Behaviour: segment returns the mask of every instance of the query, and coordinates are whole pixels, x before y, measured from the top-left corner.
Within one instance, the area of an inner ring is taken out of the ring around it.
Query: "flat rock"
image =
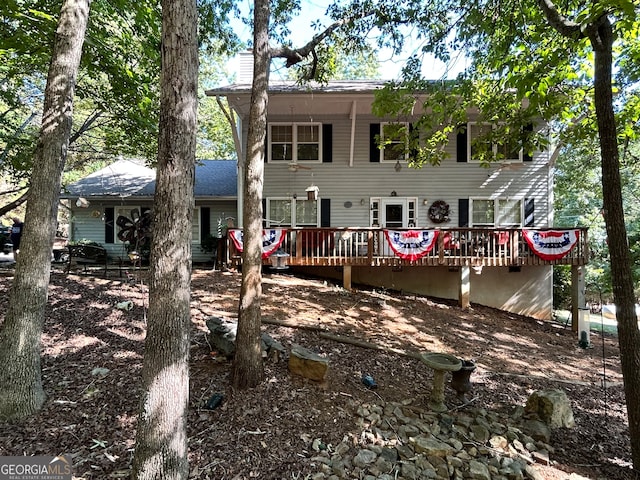
[[[317,381],[321,381],[325,380],[328,373],[329,363],[327,359],[295,343],[292,347],[288,365],[290,371],[295,374]]]

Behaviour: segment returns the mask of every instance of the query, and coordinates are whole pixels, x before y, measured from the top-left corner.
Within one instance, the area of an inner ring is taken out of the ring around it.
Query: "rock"
[[[546,423],[538,420],[528,420],[523,423],[523,428],[533,439],[542,441],[548,443],[551,435],[550,430]]]
[[[545,476],[534,467],[529,465],[525,466],[525,471],[528,477],[532,480],[545,480]]]
[[[309,350],[295,343],[292,348],[288,366],[290,371],[295,374],[317,381],[321,381],[325,380],[328,372],[328,360]]]
[[[401,470],[401,474],[405,479],[412,480],[416,480],[421,477],[417,468],[414,464],[406,462],[402,464]]]
[[[416,453],[422,453],[429,456],[445,457],[454,453],[453,447],[432,437],[419,436],[410,439],[410,442],[413,446]]]
[[[266,333],[262,333],[261,338],[262,350],[266,353],[268,358],[269,358],[275,362],[278,362],[280,358],[286,351],[285,347],[279,342],[274,339]]]
[[[377,455],[370,450],[366,449],[361,449],[353,459],[354,466],[361,468],[365,468],[376,461]]]
[[[206,320],[206,324],[210,331],[209,337],[209,341],[213,349],[228,358],[233,358],[235,351],[235,342],[237,330],[237,322],[235,321],[219,317],[215,317],[211,316]]]
[[[500,435],[496,435],[489,439],[489,443],[493,449],[507,450],[508,441],[504,436]]]
[[[472,425],[470,429],[472,433],[475,440],[481,443],[485,443],[489,440],[490,432],[485,426],[481,425]]]
[[[475,460],[471,460],[469,463],[469,478],[477,480],[491,480],[491,476],[488,468],[485,464]]]
[[[569,399],[563,390],[553,389],[549,390],[536,391],[529,397],[525,406],[525,412],[535,414],[552,429],[564,427],[571,428],[575,426],[574,418]]]

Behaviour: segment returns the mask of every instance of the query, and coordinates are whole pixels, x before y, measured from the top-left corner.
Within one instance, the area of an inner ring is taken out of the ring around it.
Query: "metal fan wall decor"
[[[117,234],[118,239],[123,242],[128,244],[129,249],[140,252],[149,246],[151,238],[151,210],[146,210],[140,215],[138,208],[130,210],[130,218],[123,215],[118,216],[116,220],[116,224],[120,229]]]

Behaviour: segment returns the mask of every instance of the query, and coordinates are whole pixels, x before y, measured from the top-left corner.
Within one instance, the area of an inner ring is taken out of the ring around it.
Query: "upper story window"
[[[269,126],[269,135],[268,162],[317,162],[321,161],[322,155],[322,129],[320,123],[271,123]]]
[[[518,227],[522,225],[522,212],[523,204],[522,200],[518,199],[499,198],[495,199],[477,198],[472,198],[470,208],[471,212],[472,226],[477,227]]]
[[[409,131],[409,123],[405,122],[388,122],[380,124],[380,144],[384,147],[380,149],[380,162],[389,162],[404,161],[406,158],[406,153],[408,149]]]
[[[480,123],[470,122],[467,126],[468,131],[467,138],[467,151],[469,156],[468,162],[478,162],[485,158],[487,161],[494,160],[510,162],[523,162],[523,153],[516,139],[511,135],[499,139],[491,138],[496,125],[485,123]]]

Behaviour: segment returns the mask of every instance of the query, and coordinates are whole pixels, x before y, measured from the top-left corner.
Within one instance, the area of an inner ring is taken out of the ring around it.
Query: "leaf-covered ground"
[[[478,367],[472,376],[473,388],[469,407],[462,406],[451,389],[446,388],[446,401],[451,408],[483,408],[496,411],[523,404],[535,389],[563,388],[572,402],[576,428],[555,430],[551,439],[551,466],[542,469],[546,479],[566,479],[573,472],[594,479],[618,480],[636,478],[630,468],[630,450],[617,338],[591,335],[592,348],[579,348],[576,335],[563,325],[542,322],[478,306],[465,311],[448,302],[381,291],[361,290],[349,292],[328,282],[265,273],[263,305],[264,330],[289,349],[295,342],[330,359],[329,379],[321,385],[289,374],[286,357],[277,362],[265,361],[265,381],[256,390],[234,393],[228,386],[229,363],[210,349],[205,322],[208,316],[234,316],[237,310],[240,274],[195,269],[192,287],[191,391],[189,425],[191,477],[205,479],[303,479],[320,470],[313,460],[312,441],[319,438],[324,445],[338,445],[346,435],[358,438],[355,411],[360,404],[410,399],[426,405],[433,374],[419,360],[391,351],[439,351],[474,360]],[[53,272],[43,340],[43,380],[48,399],[41,413],[24,423],[0,425],[0,455],[72,455],[77,479],[127,478],[132,458],[148,298],[146,272],[134,272],[129,277],[110,272],[108,278]],[[4,320],[13,270],[0,270],[0,321]],[[387,350],[374,350],[325,338],[326,332],[372,343]],[[212,411],[203,407],[214,394],[223,394],[223,403]],[[364,373],[374,376],[379,388],[370,391],[360,381]],[[116,308],[117,303],[131,300],[135,306],[130,312]],[[276,323],[289,322],[297,328]]]

